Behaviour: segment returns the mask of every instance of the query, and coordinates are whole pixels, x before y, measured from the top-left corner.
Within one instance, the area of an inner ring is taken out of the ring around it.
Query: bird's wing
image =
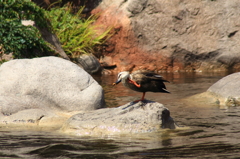
[[[162,76],[153,72],[147,71],[141,70],[143,71],[136,71],[132,73],[132,76],[133,80],[137,81],[135,82],[140,81],[140,83],[144,82],[148,82],[152,80],[157,81],[168,82],[170,81],[165,80]]]

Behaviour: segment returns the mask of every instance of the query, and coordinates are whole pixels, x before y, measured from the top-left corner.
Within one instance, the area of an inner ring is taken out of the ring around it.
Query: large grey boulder
[[[42,123],[58,124],[62,125],[58,122],[62,122],[61,117],[67,118],[71,115],[82,111],[93,110],[104,107],[104,96],[102,87],[86,72],[81,68],[72,62],[56,57],[45,57],[41,58],[29,59],[12,60],[1,65],[0,70],[0,124],[21,123],[34,123],[38,125]]]
[[[87,135],[96,136],[104,136],[122,134],[134,134],[154,132],[158,131],[162,128],[166,128],[175,129],[175,125],[173,120],[170,116],[169,110],[159,103],[150,101],[145,101],[144,103],[140,102],[136,103],[128,103],[122,106],[115,108],[110,108],[100,109],[92,111],[84,112],[77,114],[68,119],[61,129],[62,132],[69,134],[83,136]]]

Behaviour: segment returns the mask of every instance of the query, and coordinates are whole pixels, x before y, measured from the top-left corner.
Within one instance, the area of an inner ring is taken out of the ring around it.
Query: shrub
[[[48,12],[48,16],[51,22],[54,31],[60,40],[60,41],[65,52],[73,58],[75,58],[82,54],[90,53],[94,53],[94,49],[100,45],[101,45],[111,36],[109,33],[111,29],[110,28],[101,34],[98,34],[97,31],[96,27],[92,25],[95,21],[97,17],[98,16],[90,16],[89,18],[85,19],[81,17],[84,7],[80,8],[78,12],[76,14],[72,14],[72,9],[71,5],[65,5],[64,7],[60,8],[53,8]]]
[[[50,55],[52,51],[50,49],[47,45],[48,45],[41,37],[40,32],[35,27],[22,25],[21,22],[23,20],[34,20],[39,27],[46,27],[50,28],[46,20],[45,11],[29,0],[0,0],[0,6],[1,10],[0,11],[0,43],[2,47],[0,48],[0,52],[6,54],[13,53],[14,58],[31,57]]]

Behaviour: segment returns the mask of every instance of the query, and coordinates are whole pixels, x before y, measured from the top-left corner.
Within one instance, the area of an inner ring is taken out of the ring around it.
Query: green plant
[[[97,29],[96,27],[92,25],[95,21],[97,17],[93,15],[86,19],[82,18],[81,16],[82,10],[83,12],[84,7],[80,8],[79,10],[76,14],[72,14],[72,9],[71,5],[65,5],[64,7],[60,8],[53,8],[49,11],[48,16],[51,22],[53,29],[60,40],[60,41],[65,52],[73,58],[77,57],[82,54],[89,53],[93,53],[95,48],[100,45],[101,45],[111,36],[109,33],[111,29],[110,28],[108,29],[104,32],[100,34],[97,33]]]
[[[1,12],[0,17],[2,19],[13,19],[21,21],[22,20],[31,20],[35,21],[38,26],[41,27],[48,27],[48,23],[46,19],[45,10],[36,5],[35,3],[31,2],[31,0],[0,0],[0,9],[1,7],[0,14]]]
[[[0,52],[6,54],[13,53],[14,58],[19,58],[26,57],[30,58],[32,57],[50,55],[52,51],[49,48],[47,43],[43,40],[39,31],[35,27],[31,26],[26,26],[22,25],[21,21],[26,19],[35,21],[39,27],[46,27],[50,28],[46,20],[45,11],[29,0],[0,0],[0,40],[1,48]]]

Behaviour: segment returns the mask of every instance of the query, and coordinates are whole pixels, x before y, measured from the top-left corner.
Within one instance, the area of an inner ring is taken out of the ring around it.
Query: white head
[[[125,81],[130,75],[130,73],[126,71],[122,71],[124,72],[120,72],[118,75],[117,80],[115,83],[112,84],[115,85],[121,82],[121,81]]]

